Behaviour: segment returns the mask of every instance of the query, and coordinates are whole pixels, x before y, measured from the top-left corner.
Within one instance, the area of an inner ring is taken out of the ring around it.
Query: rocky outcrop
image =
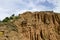
[[[3,36],[4,38],[7,37],[6,39],[0,39],[1,40],[60,40],[60,14],[58,13],[56,13],[52,11],[43,11],[39,12],[26,12],[22,14],[21,13],[18,17],[20,18],[16,20],[17,19],[14,20],[10,23],[4,24],[4,26],[1,24],[3,27],[4,29],[8,29],[7,30],[7,32],[4,31],[6,30],[2,30],[5,32],[3,33],[7,33],[8,32],[9,35],[7,36]],[[4,28],[5,26],[6,28]],[[2,37],[2,36],[1,35],[1,37]],[[5,35],[5,34],[4,34],[4,35]]]

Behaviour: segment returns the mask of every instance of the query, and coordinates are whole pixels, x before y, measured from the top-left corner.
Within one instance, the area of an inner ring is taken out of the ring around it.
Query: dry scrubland
[[[60,40],[60,14],[58,13],[56,13],[52,11],[42,11],[40,12],[26,12],[22,14],[20,14],[18,15],[18,19],[13,18],[15,19],[8,21],[10,22],[1,22],[0,25],[0,40]]]

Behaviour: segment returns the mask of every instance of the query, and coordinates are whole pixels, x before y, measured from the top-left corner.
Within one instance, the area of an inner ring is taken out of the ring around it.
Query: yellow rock
[[[3,34],[3,32],[0,32],[0,36],[4,35]]]

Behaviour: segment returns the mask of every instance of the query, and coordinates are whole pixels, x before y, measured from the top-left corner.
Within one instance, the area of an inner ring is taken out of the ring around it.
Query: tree
[[[10,15],[10,19],[13,19],[15,15],[14,13],[11,17]]]
[[[14,17],[16,15],[14,14],[11,16]]]
[[[9,19],[7,16],[3,21],[3,22],[7,22]]]

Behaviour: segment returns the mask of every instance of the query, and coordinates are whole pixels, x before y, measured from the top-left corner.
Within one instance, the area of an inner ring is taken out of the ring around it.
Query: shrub
[[[2,21],[4,22],[8,22],[9,20],[9,18],[7,17]]]

